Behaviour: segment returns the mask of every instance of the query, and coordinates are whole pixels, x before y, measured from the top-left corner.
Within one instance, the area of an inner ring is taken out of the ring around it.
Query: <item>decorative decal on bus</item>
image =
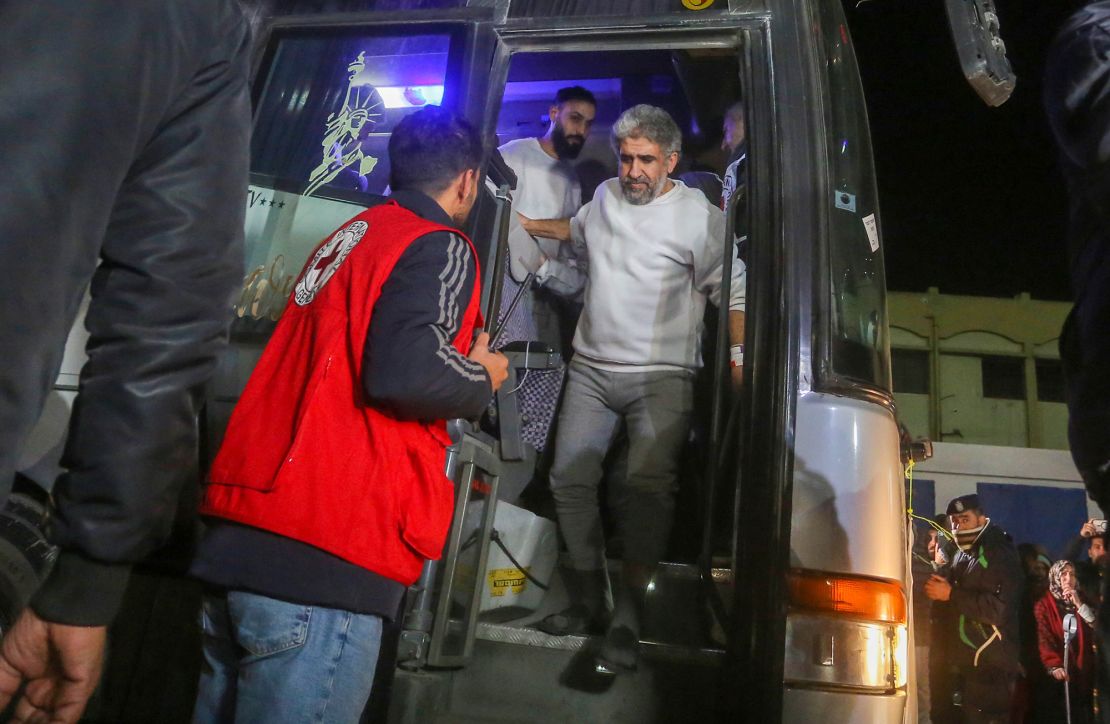
[[[348,65],[349,82],[343,106],[338,113],[329,114],[322,144],[323,157],[321,163],[311,171],[308,185],[303,194],[309,196],[341,175],[353,177],[354,185],[364,191],[367,184],[366,178],[378,163],[378,159],[363,152],[363,143],[383,119],[385,104],[378,90],[360,76],[365,67],[365,52],[360,52],[356,60]]]

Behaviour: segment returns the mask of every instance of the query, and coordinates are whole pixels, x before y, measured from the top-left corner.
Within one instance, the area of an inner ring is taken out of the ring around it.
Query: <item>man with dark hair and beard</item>
[[[612,139],[620,176],[601,183],[592,199],[572,219],[524,220],[528,232],[565,241],[589,252],[590,270],[557,428],[551,482],[560,528],[568,550],[571,606],[542,620],[540,628],[551,635],[580,634],[602,627],[608,617],[608,576],[598,496],[603,461],[623,423],[627,433],[627,469],[611,490],[617,527],[624,544],[620,586],[597,668],[600,673],[616,673],[636,668],[642,604],[647,587],[668,545],[674,511],[680,455],[689,433],[695,372],[701,365],[700,325],[707,300],[729,310],[730,332],[737,347],[742,342],[745,281],[741,265],[733,265],[729,296],[722,295],[726,241],[724,213],[700,192],[669,176],[678,163],[683,136],[665,109],[639,104],[625,111],[613,126]],[[743,349],[735,357],[734,379],[739,383]]]
[[[549,108],[549,125],[544,135],[510,141],[499,148],[504,160],[517,176],[517,187],[513,195],[513,207],[521,216],[534,219],[568,218],[574,215],[582,205],[580,185],[571,162],[581,151],[596,115],[596,100],[588,89],[578,86],[561,88]],[[528,271],[536,273],[536,284],[564,296],[573,296],[580,292],[585,282],[584,273],[575,268],[574,260],[566,256],[573,250],[553,240],[533,237],[522,231],[514,234],[513,254],[514,276],[520,282]]]
[[[525,283],[529,273],[534,275],[528,290],[509,318],[500,320],[506,331],[500,335],[500,346],[523,341],[539,341],[562,354],[577,315],[577,305],[567,301],[578,299],[585,285],[586,269],[584,261],[576,255],[572,246],[550,239],[533,237],[521,227],[515,215],[509,224],[509,258],[505,273],[502,313],[507,311],[521,284]],[[571,161],[579,155],[596,115],[596,100],[588,89],[578,86],[560,88],[548,111],[549,121],[545,135],[509,141],[498,149],[518,178],[513,196],[513,208],[522,216],[532,218],[566,218],[574,215],[582,205],[581,186]],[[541,454],[545,449],[564,375],[561,369],[530,370],[520,383],[521,438]]]

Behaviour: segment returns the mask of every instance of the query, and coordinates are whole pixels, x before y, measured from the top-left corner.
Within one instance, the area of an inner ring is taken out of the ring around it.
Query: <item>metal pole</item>
[[[1066,720],[1068,724],[1071,724],[1070,691],[1068,674],[1069,654],[1069,650],[1071,639],[1075,636],[1077,628],[1077,622],[1075,614],[1067,613],[1063,620],[1064,653],[1063,668],[1065,676],[1064,681],[1065,690]]]

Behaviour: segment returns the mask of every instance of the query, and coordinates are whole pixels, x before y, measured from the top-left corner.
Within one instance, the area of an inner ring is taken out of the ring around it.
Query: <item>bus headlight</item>
[[[791,609],[786,622],[785,678],[787,683],[864,690],[876,693],[887,692],[907,685],[908,639],[905,596],[900,585],[893,582],[808,571],[791,571],[789,582]]]

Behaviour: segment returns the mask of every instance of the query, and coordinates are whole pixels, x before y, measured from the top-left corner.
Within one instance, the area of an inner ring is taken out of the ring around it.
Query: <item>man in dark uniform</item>
[[[971,724],[1000,724],[1009,720],[1015,683],[1021,670],[1018,613],[1023,584],[1023,572],[1017,551],[1005,532],[986,517],[977,496],[973,494],[959,497],[950,502],[947,511],[958,549],[943,574],[934,574],[925,585],[925,595],[932,601],[946,602],[945,631],[940,633],[948,640],[945,650],[958,674],[954,697],[956,705],[960,707],[962,721]]]

